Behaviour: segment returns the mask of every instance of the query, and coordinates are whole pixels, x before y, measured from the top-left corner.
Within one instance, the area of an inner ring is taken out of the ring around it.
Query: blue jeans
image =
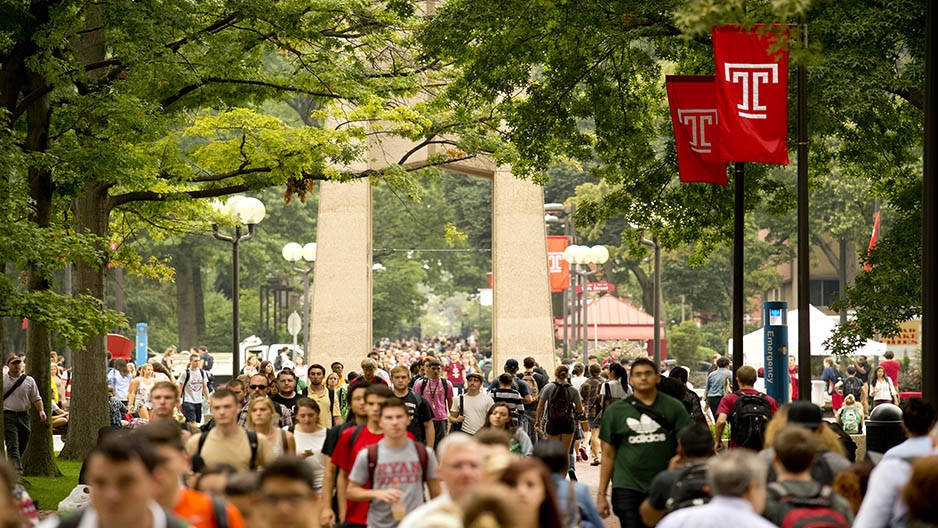
[[[648,494],[644,492],[622,488],[613,488],[611,496],[611,505],[614,513],[619,519],[622,528],[647,528],[640,515],[639,508],[642,502],[647,498]]]

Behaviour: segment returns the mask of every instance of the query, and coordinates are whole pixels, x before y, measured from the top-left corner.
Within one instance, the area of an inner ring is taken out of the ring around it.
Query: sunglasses
[[[266,385],[252,385],[254,384],[248,386],[250,387],[248,388],[258,390],[262,389],[266,389],[269,387]]]

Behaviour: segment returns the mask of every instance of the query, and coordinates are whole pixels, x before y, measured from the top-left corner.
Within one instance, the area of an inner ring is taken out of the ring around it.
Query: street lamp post
[[[304,298],[305,323],[304,340],[304,359],[308,360],[310,347],[311,308],[310,295],[310,274],[314,271],[316,256],[316,250],[317,246],[314,241],[303,246],[297,243],[292,242],[285,245],[282,250],[282,255],[287,261],[291,263],[291,269],[295,272],[302,273],[304,280],[303,286]],[[307,268],[298,267],[297,263],[301,258],[307,262]]]
[[[599,266],[605,263],[609,257],[608,249],[600,245],[590,247],[575,245],[567,247],[564,253],[564,258],[570,265],[571,272],[579,278],[580,285],[583,291],[582,318],[583,331],[582,335],[583,343],[583,359],[588,358],[588,286],[588,278],[596,275],[600,270]],[[597,265],[596,270],[590,270],[590,265]],[[594,335],[597,341],[599,335]]]
[[[560,203],[548,203],[544,205],[545,215],[544,219],[546,224],[558,224],[563,225],[564,235],[567,239],[568,246],[575,244],[575,227],[573,221],[573,213],[575,210],[575,206],[571,205],[571,211],[568,215],[565,205]],[[570,322],[567,318],[571,315],[570,305],[573,299],[573,292],[575,292],[575,284],[574,275],[570,274],[569,286],[563,290],[562,295],[563,299],[562,304],[563,337],[562,346],[562,357],[569,360],[570,354],[569,348],[570,342]]]
[[[661,287],[660,282],[661,274],[660,245],[656,235],[652,235],[651,240],[647,239],[642,232],[641,239],[642,244],[653,249],[654,253],[653,294],[654,298],[652,302],[654,327],[653,334],[653,357],[656,367],[660,365],[661,360],[660,317],[660,313],[661,309],[659,305],[661,293]]]
[[[218,224],[212,223],[213,236],[219,240],[232,243],[232,378],[237,377],[240,372],[239,299],[240,292],[239,275],[239,244],[254,237],[256,224],[263,220],[266,213],[264,205],[261,201],[255,198],[240,196],[233,196],[222,206],[216,206],[218,212],[232,216],[237,220],[234,237],[220,234]],[[248,233],[242,236],[242,224],[247,225]]]

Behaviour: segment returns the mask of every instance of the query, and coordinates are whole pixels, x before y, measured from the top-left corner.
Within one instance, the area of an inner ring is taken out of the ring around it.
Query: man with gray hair
[[[771,528],[775,526],[760,515],[764,509],[766,501],[766,483],[767,469],[764,462],[755,453],[742,449],[734,449],[712,458],[707,462],[707,476],[714,498],[707,504],[680,509],[665,516],[657,526],[661,528],[691,527],[696,528],[724,528],[731,518],[733,525],[751,528]]]
[[[445,491],[439,496],[410,512],[401,522],[398,528],[414,528],[433,516],[437,524],[445,524],[438,516],[451,517],[458,522],[458,510],[454,510],[453,506],[458,504],[474,492],[484,473],[481,446],[473,437],[464,433],[458,432],[447,435],[441,442],[437,451],[439,457],[438,474],[445,486]]]

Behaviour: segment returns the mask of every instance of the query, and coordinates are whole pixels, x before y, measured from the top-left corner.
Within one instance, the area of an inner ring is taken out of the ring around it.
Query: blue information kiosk
[[[147,363],[148,359],[147,355],[148,343],[148,323],[136,323],[136,338],[135,342],[136,356],[136,363],[138,366]]]
[[[764,303],[764,368],[766,393],[773,398],[780,404],[789,402],[788,341],[788,328],[787,319],[788,303],[784,301],[770,301]]]

